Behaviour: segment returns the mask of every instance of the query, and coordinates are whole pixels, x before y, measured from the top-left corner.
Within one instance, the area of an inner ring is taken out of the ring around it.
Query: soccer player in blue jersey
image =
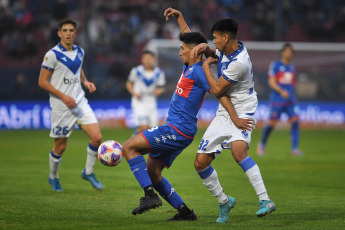
[[[162,205],[162,201],[153,190],[154,189],[172,206],[179,211],[177,214],[168,220],[197,220],[196,214],[191,210],[187,206],[171,185],[167,179],[162,176],[162,172],[165,167],[169,168],[175,159],[185,148],[191,144],[197,131],[197,115],[208,90],[209,86],[204,75],[202,68],[202,54],[195,57],[191,57],[191,50],[197,45],[201,43],[205,43],[206,39],[198,32],[180,34],[181,48],[179,54],[184,63],[184,67],[171,101],[166,124],[146,130],[128,140],[123,144],[122,151],[136,179],[144,190],[145,196],[141,198],[139,206],[132,211],[133,215],[140,214],[150,209],[158,207]],[[227,106],[230,100],[225,96],[218,99]],[[148,154],[148,158],[147,163],[142,155]]]
[[[290,133],[291,143],[292,147],[291,154],[297,156],[302,155],[302,153],[299,149],[299,123],[298,108],[296,104],[296,98],[294,92],[295,82],[296,84],[295,66],[291,62],[293,55],[293,49],[291,43],[285,43],[282,48],[281,53],[281,59],[270,64],[268,73],[269,81],[269,85],[272,90],[270,95],[269,104],[270,109],[269,120],[263,129],[262,136],[257,148],[257,153],[260,155],[264,155],[267,141],[269,136],[274,128],[275,125],[279,120],[282,113],[286,113],[288,115],[291,126]]]
[[[255,214],[259,217],[262,217],[276,209],[275,205],[270,199],[262,179],[259,168],[252,158],[248,154],[248,150],[251,139],[251,128],[242,128],[236,125],[235,120],[235,115],[247,121],[252,120],[255,126],[254,114],[257,107],[257,97],[254,88],[252,66],[249,55],[243,43],[237,40],[238,23],[233,18],[225,18],[218,21],[213,25],[212,30],[214,38],[213,43],[217,49],[210,48],[207,43],[203,43],[193,48],[192,57],[204,53],[207,58],[202,65],[207,80],[210,86],[210,92],[216,96],[225,95],[229,97],[236,112],[230,111],[220,104],[216,116],[206,131],[201,141],[194,164],[196,169],[204,184],[213,195],[218,199],[220,212],[217,223],[227,223],[229,213],[236,203],[234,198],[225,194],[219,182],[217,172],[211,165],[212,161],[225,149],[231,149],[233,156],[248,177],[259,198],[259,211]],[[170,8],[165,11],[166,17],[172,16],[176,17],[181,30],[189,30],[187,25],[179,11]],[[218,81],[213,75],[210,69],[210,64],[218,64]]]
[[[71,134],[74,128],[77,123],[88,136],[90,141],[87,147],[87,156],[86,165],[81,175],[83,179],[88,180],[95,189],[103,189],[102,183],[97,180],[93,171],[95,165],[97,161],[97,151],[102,139],[102,137],[95,114],[89,105],[82,88],[81,83],[91,93],[96,90],[95,85],[87,80],[83,71],[82,65],[84,54],[84,50],[78,46],[74,45],[74,39],[76,35],[76,23],[74,19],[66,18],[58,22],[58,36],[62,39],[59,43],[45,54],[39,77],[39,86],[50,93],[51,120],[51,128],[50,137],[55,138],[55,144],[49,155],[50,171],[48,181],[54,191],[63,191],[59,178],[58,172],[61,162],[62,155],[66,148],[68,138]]]

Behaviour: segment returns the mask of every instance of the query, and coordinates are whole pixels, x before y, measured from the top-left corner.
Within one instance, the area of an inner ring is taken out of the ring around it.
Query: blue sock
[[[98,151],[98,147],[91,145],[91,143],[89,143],[88,146],[92,151],[96,151],[97,152]]]
[[[168,180],[163,177],[163,178],[158,184],[154,185],[154,189],[172,206],[176,209],[178,208],[184,203],[180,196],[177,193],[169,182]]]
[[[205,179],[207,178],[213,173],[214,169],[211,165],[206,168],[200,171],[197,171],[197,172],[201,178],[201,179]]]
[[[149,175],[146,169],[146,163],[144,157],[141,155],[138,156],[133,158],[129,160],[128,159],[128,163],[132,172],[142,188],[146,188],[148,186],[152,185]]]
[[[268,138],[273,129],[273,126],[267,125],[266,125],[263,130],[262,138],[261,139],[261,143],[264,145],[266,145]]]
[[[256,165],[255,161],[249,156],[248,156],[240,162],[239,163],[239,164],[242,168],[244,172],[245,172],[251,168],[255,165]]]
[[[291,126],[290,135],[292,147],[292,150],[294,150],[298,149],[299,141],[299,123],[300,122],[296,121],[291,124]]]

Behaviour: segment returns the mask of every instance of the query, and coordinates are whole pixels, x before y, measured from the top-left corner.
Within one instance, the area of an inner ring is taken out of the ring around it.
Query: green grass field
[[[226,193],[236,198],[237,204],[231,212],[228,224],[215,224],[218,213],[217,201],[204,186],[193,166],[196,151],[203,132],[201,129],[194,142],[177,158],[172,167],[164,172],[164,176],[168,179],[185,202],[197,213],[199,220],[194,222],[166,222],[165,219],[172,217],[176,212],[167,202],[163,202],[163,206],[137,216],[132,216],[131,212],[138,204],[143,192],[130,170],[125,160],[118,166],[111,168],[97,163],[95,173],[105,187],[103,191],[98,191],[92,188],[89,183],[81,179],[81,173],[85,165],[87,138],[83,131],[75,131],[70,138],[67,149],[63,156],[59,174],[61,183],[65,191],[60,193],[52,191],[47,181],[49,170],[48,156],[54,141],[48,137],[50,131],[0,131],[0,229],[345,229],[345,132],[341,130],[321,130],[301,131],[301,148],[306,154],[302,157],[294,157],[290,155],[289,131],[285,130],[275,130],[269,141],[266,154],[263,158],[256,155],[255,148],[261,134],[261,130],[255,130],[252,137],[252,147],[249,153],[259,166],[268,192],[277,207],[277,211],[262,218],[256,217],[258,199],[245,174],[233,159],[229,151],[224,151],[213,164],[217,170],[221,184]],[[103,140],[114,139],[122,143],[133,134],[131,130],[123,129],[121,130],[102,130]]]

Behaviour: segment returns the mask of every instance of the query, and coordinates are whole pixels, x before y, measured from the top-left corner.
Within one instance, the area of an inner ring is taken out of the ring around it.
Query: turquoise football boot
[[[236,203],[235,199],[229,196],[228,197],[228,202],[224,204],[219,204],[219,211],[220,211],[218,219],[215,221],[218,223],[226,223],[229,218],[229,213],[232,208],[234,208],[234,206]]]

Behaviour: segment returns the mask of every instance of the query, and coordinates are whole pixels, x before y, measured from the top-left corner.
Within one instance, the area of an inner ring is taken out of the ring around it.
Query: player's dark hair
[[[223,33],[230,33],[230,37],[233,39],[236,39],[238,28],[238,24],[236,20],[232,18],[224,18],[215,22],[211,30],[212,33],[216,31]]]
[[[65,18],[61,20],[58,22],[58,30],[60,31],[62,29],[63,25],[70,24],[72,24],[76,30],[77,26],[77,24],[75,20],[72,18]]]
[[[280,52],[281,54],[284,50],[285,51],[286,48],[291,48],[292,52],[293,50],[294,52],[293,47],[291,43],[284,43],[284,44]]]
[[[197,32],[190,32],[186,33],[180,33],[179,35],[179,39],[182,43],[183,42],[188,45],[197,45],[201,43],[207,43],[207,41],[206,39],[201,33]]]
[[[149,54],[153,56],[154,58],[156,56],[154,52],[149,50],[144,50],[142,53],[142,55]]]

